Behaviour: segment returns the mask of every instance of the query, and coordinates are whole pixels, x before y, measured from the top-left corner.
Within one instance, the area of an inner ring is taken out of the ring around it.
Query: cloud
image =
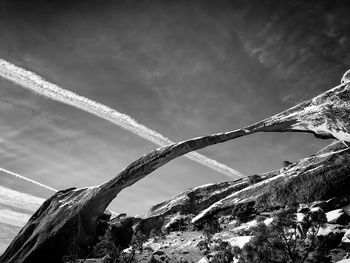
[[[173,142],[159,133],[139,123],[127,115],[99,103],[78,95],[70,91],[61,88],[45,80],[34,73],[14,65],[4,60],[0,59],[0,76],[13,82],[25,88],[56,101],[73,106],[116,124],[123,128],[132,132],[160,146],[165,146],[173,143]],[[221,173],[233,178],[242,177],[242,173],[207,157],[195,152],[185,155],[190,159],[202,164]]]
[[[44,201],[44,199],[28,194],[19,192],[2,186],[0,186],[0,204],[4,204],[7,207],[12,207],[13,210],[18,209],[28,211],[28,215],[29,214],[35,211]],[[9,221],[1,221],[4,223],[9,223]]]

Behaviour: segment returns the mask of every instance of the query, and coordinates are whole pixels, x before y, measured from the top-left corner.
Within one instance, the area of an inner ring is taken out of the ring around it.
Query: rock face
[[[62,262],[62,257],[68,254],[73,250],[79,255],[84,256],[89,245],[93,244],[96,235],[97,223],[99,218],[108,205],[120,191],[141,179],[168,162],[186,153],[257,132],[288,132],[292,131],[313,133],[319,138],[335,138],[343,141],[350,142],[350,125],[348,121],[350,114],[350,95],[348,89],[349,84],[346,82],[310,100],[304,102],[277,115],[241,129],[193,139],[160,148],[138,159],[122,171],[114,178],[99,186],[79,189],[69,189],[58,192],[48,199],[42,205],[30,219],[0,258],[0,262],[14,262],[18,263],[27,262]],[[192,222],[197,222],[209,215],[223,209],[230,207],[234,204],[248,200],[272,201],[276,197],[266,197],[266,185],[280,184],[287,179],[296,186],[295,191],[302,189],[300,180],[305,180],[305,176],[321,177],[328,176],[334,176],[331,171],[349,168],[347,164],[336,162],[341,159],[345,160],[349,158],[349,150],[342,149],[338,151],[328,152],[304,159],[295,166],[289,166],[279,171],[271,178],[241,189],[245,185],[245,181],[229,183],[225,183],[219,186],[220,190],[214,191],[217,186],[210,186],[204,187],[208,192],[212,191],[212,197],[200,197],[200,192],[204,190],[195,189],[173,202],[167,207],[161,204],[153,208],[149,215],[162,216],[182,208],[194,211],[197,215]],[[204,209],[205,201],[213,204],[208,208]],[[199,197],[191,199],[191,194]],[[345,179],[336,178],[340,180],[348,180],[346,176]],[[205,209],[198,214],[198,210]]]
[[[350,151],[342,142],[334,142],[311,157],[305,158],[296,163],[272,172],[258,175],[262,178],[262,181],[252,185],[249,185],[248,179],[242,179],[232,182],[206,185],[188,190],[167,201],[163,202],[152,207],[147,214],[147,217],[141,221],[147,225],[146,229],[150,229],[153,227],[160,228],[177,216],[180,211],[183,214],[190,214],[194,215],[192,222],[196,224],[205,220],[206,218],[226,210],[231,214],[238,205],[247,204],[253,202],[257,208],[262,207],[271,207],[289,205],[295,203],[301,203],[312,202],[316,200],[327,200],[315,202],[311,204],[312,209],[323,208],[327,212],[335,209],[340,206],[339,200],[334,196],[341,197],[350,197],[346,190],[350,185],[350,162],[348,161],[350,157]]]
[[[207,217],[217,213],[223,210],[231,209],[239,204],[251,202],[255,202],[256,206],[271,207],[276,206],[291,205],[295,203],[302,203],[328,199],[334,196],[339,197],[350,197],[346,190],[350,185],[350,162],[346,160],[350,157],[350,149],[338,142],[336,147],[330,147],[331,151],[329,152],[322,151],[315,155],[301,160],[292,166],[278,170],[274,176],[268,179],[233,193],[219,201],[213,204],[193,218],[192,222],[197,223],[201,222]]]

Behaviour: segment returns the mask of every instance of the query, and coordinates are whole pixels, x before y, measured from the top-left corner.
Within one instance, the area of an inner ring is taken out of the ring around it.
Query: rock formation
[[[60,191],[45,201],[42,205],[30,219],[0,258],[0,262],[28,263],[33,262],[62,262],[62,257],[72,250],[82,256],[86,255],[88,246],[92,244],[96,235],[97,223],[99,218],[108,205],[120,191],[141,179],[168,162],[184,154],[212,145],[257,132],[288,132],[292,131],[313,133],[319,138],[334,138],[346,142],[350,142],[350,126],[348,121],[350,114],[350,96],[348,90],[348,83],[344,83],[312,99],[302,103],[281,113],[257,123],[238,130],[192,139],[157,149],[133,162],[112,179],[101,185],[93,187]],[[235,200],[250,197],[252,190],[264,185],[269,179],[252,186],[238,191],[215,203],[202,213],[196,217],[194,221],[199,220],[216,209],[222,209]],[[348,150],[342,150],[333,154],[326,154],[303,161],[311,164],[305,166],[305,171],[317,168],[318,161],[335,156],[348,154]],[[284,174],[283,176],[294,176],[297,171],[290,169],[288,174]],[[282,177],[277,175],[273,180]]]

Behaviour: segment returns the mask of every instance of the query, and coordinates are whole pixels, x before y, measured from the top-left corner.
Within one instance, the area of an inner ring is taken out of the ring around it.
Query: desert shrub
[[[183,231],[190,230],[192,229],[191,218],[190,216],[180,216],[173,221],[175,222],[173,222],[168,226],[166,230],[168,233],[174,231]]]
[[[133,234],[130,244],[130,247],[131,249],[129,253],[125,253],[123,252],[121,253],[119,258],[119,262],[128,263],[129,263],[133,262],[135,257],[136,251],[139,251],[141,254],[143,250],[143,244],[146,240],[147,242],[147,237],[142,233],[140,229],[136,229]]]
[[[211,240],[210,244],[207,240],[202,240],[198,243],[197,248],[203,252],[203,254],[211,257],[210,262],[215,263],[231,263],[235,257],[236,259],[239,257],[241,250],[237,245],[233,247],[230,243],[226,241],[222,241],[221,239],[216,239],[218,240]]]
[[[213,217],[208,218],[206,222],[204,224],[203,232],[207,239],[210,240],[211,240],[212,236],[216,233],[220,232],[221,230],[220,223],[219,225],[218,218],[215,216],[211,216]]]
[[[252,202],[242,203],[238,203],[235,207],[233,211],[233,216],[238,220],[241,222],[246,222],[253,218],[254,216],[255,210],[254,205],[255,207],[255,203],[253,200]]]
[[[220,224],[219,224],[217,216],[213,216],[209,218],[208,218],[204,224],[203,230],[202,230],[205,237],[205,239],[198,242],[197,247],[200,251],[202,251],[204,255],[208,255],[206,254],[210,253],[210,245],[213,241],[213,235],[216,233],[220,232],[221,230]]]
[[[250,175],[252,176],[248,176],[248,181],[249,185],[252,185],[257,183],[261,181],[262,181],[262,180],[261,176],[257,175]]]
[[[116,260],[119,256],[119,250],[114,243],[110,229],[111,228],[107,228],[105,231],[104,235],[99,237],[99,240],[95,245],[92,250],[92,256],[96,258],[103,258],[103,262],[106,263],[112,263],[116,261]]]
[[[325,222],[325,214],[321,212],[307,214],[303,223],[302,230],[303,234],[299,234],[299,226],[294,211],[290,209],[280,209],[275,215],[274,221],[268,226],[261,222],[254,228],[252,230],[254,236],[249,243],[244,246],[240,255],[240,263],[250,263],[259,262],[263,263],[267,262],[294,263],[301,263],[306,262],[310,263],[323,262],[323,263],[330,262],[326,255],[327,250],[322,241],[316,237],[319,229]]]
[[[211,262],[216,263],[229,263],[233,262],[234,258],[238,258],[241,251],[239,247],[237,246],[233,247],[229,242],[218,239],[213,249],[213,256]]]
[[[287,160],[286,160],[282,162],[283,167],[287,167],[293,164],[293,163]]]
[[[105,240],[101,240],[95,245],[93,249],[92,256],[96,258],[102,258],[107,256],[110,258],[109,262],[114,262],[115,260],[119,255],[119,251],[113,242]]]
[[[160,242],[158,241],[163,240],[165,239],[165,235],[163,231],[160,229],[153,228],[150,233],[150,238],[153,238],[155,242]]]
[[[210,241],[207,239],[203,239],[205,240],[200,240],[197,244],[196,246],[198,250],[199,250],[205,255],[209,254],[210,252]]]
[[[147,238],[140,230],[136,230],[138,231],[135,231],[132,237],[131,243],[130,244],[132,248],[134,251],[138,251],[142,252],[143,250],[143,244],[146,240],[147,242]]]
[[[257,215],[255,218],[255,219],[259,224],[259,222],[263,222],[266,218],[265,216],[261,215]]]

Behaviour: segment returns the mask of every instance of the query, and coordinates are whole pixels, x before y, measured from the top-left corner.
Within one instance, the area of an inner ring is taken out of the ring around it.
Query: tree
[[[256,175],[252,175],[248,176],[248,181],[249,185],[252,185],[257,183],[261,181],[262,181],[262,180],[261,176],[254,174]]]
[[[286,160],[282,162],[283,167],[287,167],[293,164],[293,163],[287,160]]]
[[[165,235],[162,230],[154,228],[153,228],[150,233],[150,238],[153,238],[155,242],[160,242],[158,241],[163,240],[165,239]]]
[[[232,214],[235,218],[241,222],[246,222],[253,218],[255,211],[256,213],[254,206],[255,206],[255,202],[253,201],[249,201],[251,202],[242,203],[238,203],[235,207]]]
[[[270,262],[283,263],[323,262],[324,263],[329,262],[326,256],[325,249],[321,240],[317,238],[317,234],[320,228],[326,221],[326,216],[322,210],[312,211],[307,214],[301,223],[297,222],[295,212],[290,209],[280,209],[275,215],[274,220],[268,227],[261,221],[257,227],[252,229],[254,237],[243,248],[239,263],[251,263],[255,262],[266,263]]]

